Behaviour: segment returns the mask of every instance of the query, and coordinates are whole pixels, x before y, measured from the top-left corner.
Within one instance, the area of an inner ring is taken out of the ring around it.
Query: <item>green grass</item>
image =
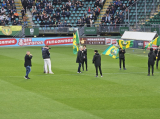
[[[78,64],[76,64],[76,55],[73,55],[72,50],[72,46],[63,46],[52,47],[51,51],[52,71],[56,74],[52,75],[48,74],[43,74],[43,60],[41,54],[41,47],[24,47],[4,48],[0,48],[0,113],[0,119],[159,119],[160,117],[160,70],[155,69],[155,76],[147,77],[147,53],[142,53],[145,51],[138,49],[126,49],[126,66],[127,70],[119,70],[119,61],[108,56],[102,56],[102,67],[103,77],[95,78],[95,69],[92,63],[93,49],[98,49],[100,53],[105,50],[106,46],[88,46],[88,71],[77,75]],[[30,75],[31,80],[25,80],[24,77],[25,73],[24,62],[24,57],[27,50],[31,51],[33,55],[32,63],[32,67]]]

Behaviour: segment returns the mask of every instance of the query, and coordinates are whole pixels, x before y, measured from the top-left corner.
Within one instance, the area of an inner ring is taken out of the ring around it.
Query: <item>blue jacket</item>
[[[41,48],[42,50],[42,55],[43,59],[51,58],[50,57],[50,55],[49,50],[43,47]]]

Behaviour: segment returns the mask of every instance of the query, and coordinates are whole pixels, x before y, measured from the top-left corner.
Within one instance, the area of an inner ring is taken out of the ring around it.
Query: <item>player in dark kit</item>
[[[84,62],[86,66],[86,71],[88,71],[87,68],[87,52],[86,45],[83,46],[83,52],[82,50],[83,54],[82,52],[83,55],[82,68],[84,72]]]
[[[25,59],[24,67],[26,68],[26,74],[24,78],[26,79],[30,79],[28,76],[31,70],[31,66],[33,65],[31,65],[32,53],[31,55],[29,51],[27,51],[27,52],[24,59]]]
[[[119,48],[119,61],[120,71],[121,69],[121,61],[123,61],[123,69],[126,70],[125,65],[125,54],[124,56],[125,52],[125,49]]]
[[[104,76],[102,76],[101,63],[101,57],[97,50],[94,50],[95,55],[93,56],[93,60],[92,60],[95,65],[96,71],[96,76],[94,77],[98,77],[98,67],[101,75],[102,78]]]
[[[154,69],[154,65],[156,58],[156,56],[154,52],[153,53],[153,48],[150,48],[150,52],[148,54],[148,76],[150,76],[150,65],[152,68],[152,75],[153,77]]]

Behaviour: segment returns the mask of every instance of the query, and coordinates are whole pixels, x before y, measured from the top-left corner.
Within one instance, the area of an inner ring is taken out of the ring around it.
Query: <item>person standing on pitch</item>
[[[125,52],[125,49],[119,48],[119,61],[120,71],[121,69],[121,61],[123,61],[123,69],[126,70],[125,65],[125,54],[124,56]]]
[[[104,76],[102,76],[101,63],[101,57],[99,53],[98,54],[98,50],[94,50],[95,55],[93,56],[93,60],[92,60],[95,66],[96,70],[96,76],[94,77],[98,77],[98,67],[101,75],[102,78]]]
[[[160,59],[160,52],[158,48],[159,47],[158,45],[156,50],[155,48],[155,52],[154,52],[157,58],[156,61],[156,69],[158,69],[158,63]]]
[[[83,60],[82,52],[83,48],[81,45],[79,48],[80,49],[77,54],[76,64],[77,62],[79,64],[78,68],[78,72],[76,73],[81,73],[80,68],[81,70],[81,64]]]
[[[31,71],[31,67],[32,65],[31,64],[32,54],[30,54],[30,51],[27,51],[24,59],[25,61],[24,66],[26,69],[26,74],[24,78],[26,79],[30,79],[28,76]]]
[[[87,68],[87,52],[86,45],[84,45],[83,48],[83,56],[82,67],[84,72],[84,61],[86,66],[86,71],[88,71]]]
[[[44,70],[47,75],[48,71],[48,69],[49,67],[49,72],[50,74],[54,74],[51,69],[51,64],[50,55],[49,48],[50,47],[46,46],[42,48],[42,54],[44,61]],[[48,65],[48,68],[47,67]]]
[[[156,59],[156,56],[154,52],[153,53],[153,48],[150,48],[150,52],[148,54],[148,76],[150,76],[150,65],[152,68],[152,75],[153,77],[154,69],[154,63]]]

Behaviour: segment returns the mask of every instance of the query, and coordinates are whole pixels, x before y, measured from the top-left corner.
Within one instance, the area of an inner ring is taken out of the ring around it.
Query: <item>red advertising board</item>
[[[17,40],[15,39],[0,39],[0,46],[15,45],[17,42]]]
[[[73,37],[67,37],[69,38],[65,38],[51,39],[46,39],[44,42],[45,45],[54,45],[67,44],[72,44],[73,42]]]
[[[149,41],[144,41],[143,43],[143,47],[144,47],[151,42]],[[154,50],[158,48],[157,47],[156,45],[152,45],[152,47]],[[149,49],[150,49],[150,47],[146,48]]]

